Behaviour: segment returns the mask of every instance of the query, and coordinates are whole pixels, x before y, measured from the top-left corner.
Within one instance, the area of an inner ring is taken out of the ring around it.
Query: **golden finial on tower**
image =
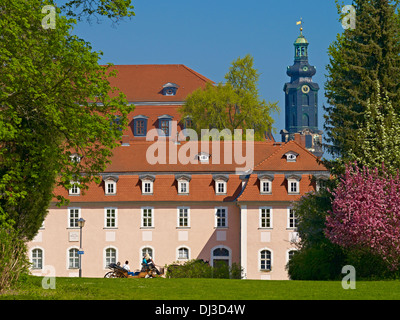
[[[300,25],[300,34],[302,35],[303,28],[302,25],[303,21],[302,23],[302,17],[299,22],[298,20],[296,23],[296,25]]]

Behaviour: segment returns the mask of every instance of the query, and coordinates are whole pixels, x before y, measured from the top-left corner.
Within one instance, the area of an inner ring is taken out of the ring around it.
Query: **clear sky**
[[[289,81],[286,71],[288,65],[293,65],[294,55],[293,43],[299,34],[299,27],[295,22],[303,19],[303,34],[309,42],[309,63],[317,67],[317,73],[312,79],[320,85],[319,98],[319,128],[323,129],[323,113],[322,106],[325,102],[324,85],[326,72],[325,68],[329,61],[327,50],[329,46],[343,30],[339,18],[334,0],[249,0],[245,1],[233,0],[172,0],[168,1],[154,0],[133,0],[136,16],[114,25],[104,17],[100,25],[94,21],[90,24],[83,22],[79,23],[74,32],[79,36],[92,44],[93,50],[103,52],[102,63],[127,64],[184,64],[216,82],[223,81],[232,61],[249,53],[254,57],[256,67],[260,73],[259,89],[261,97],[267,101],[278,101],[282,113],[274,115],[276,132],[274,136],[277,141],[281,141],[279,131],[284,128],[284,83]]]

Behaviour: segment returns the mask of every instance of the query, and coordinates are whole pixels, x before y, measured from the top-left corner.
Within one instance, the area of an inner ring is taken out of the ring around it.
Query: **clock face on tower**
[[[306,85],[303,85],[301,89],[303,93],[308,93],[310,91],[310,87]]]

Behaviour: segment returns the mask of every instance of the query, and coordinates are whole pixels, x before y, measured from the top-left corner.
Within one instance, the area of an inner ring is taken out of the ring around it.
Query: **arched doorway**
[[[218,246],[211,249],[210,262],[211,266],[217,266],[223,264],[224,264],[230,267],[231,265],[231,249],[227,247],[220,245],[222,246]]]

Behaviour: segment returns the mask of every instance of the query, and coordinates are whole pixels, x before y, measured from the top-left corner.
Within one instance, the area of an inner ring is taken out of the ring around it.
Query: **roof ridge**
[[[253,172],[255,171],[257,167],[261,166],[261,164],[263,164],[265,162],[274,155],[288,143],[291,141],[287,142],[283,144],[281,144],[279,148],[278,148],[272,153],[259,163],[258,164],[254,166]]]
[[[195,75],[201,79],[206,82],[215,83],[215,82],[199,73],[190,68],[183,64],[179,64],[182,66],[187,69],[187,70]]]

